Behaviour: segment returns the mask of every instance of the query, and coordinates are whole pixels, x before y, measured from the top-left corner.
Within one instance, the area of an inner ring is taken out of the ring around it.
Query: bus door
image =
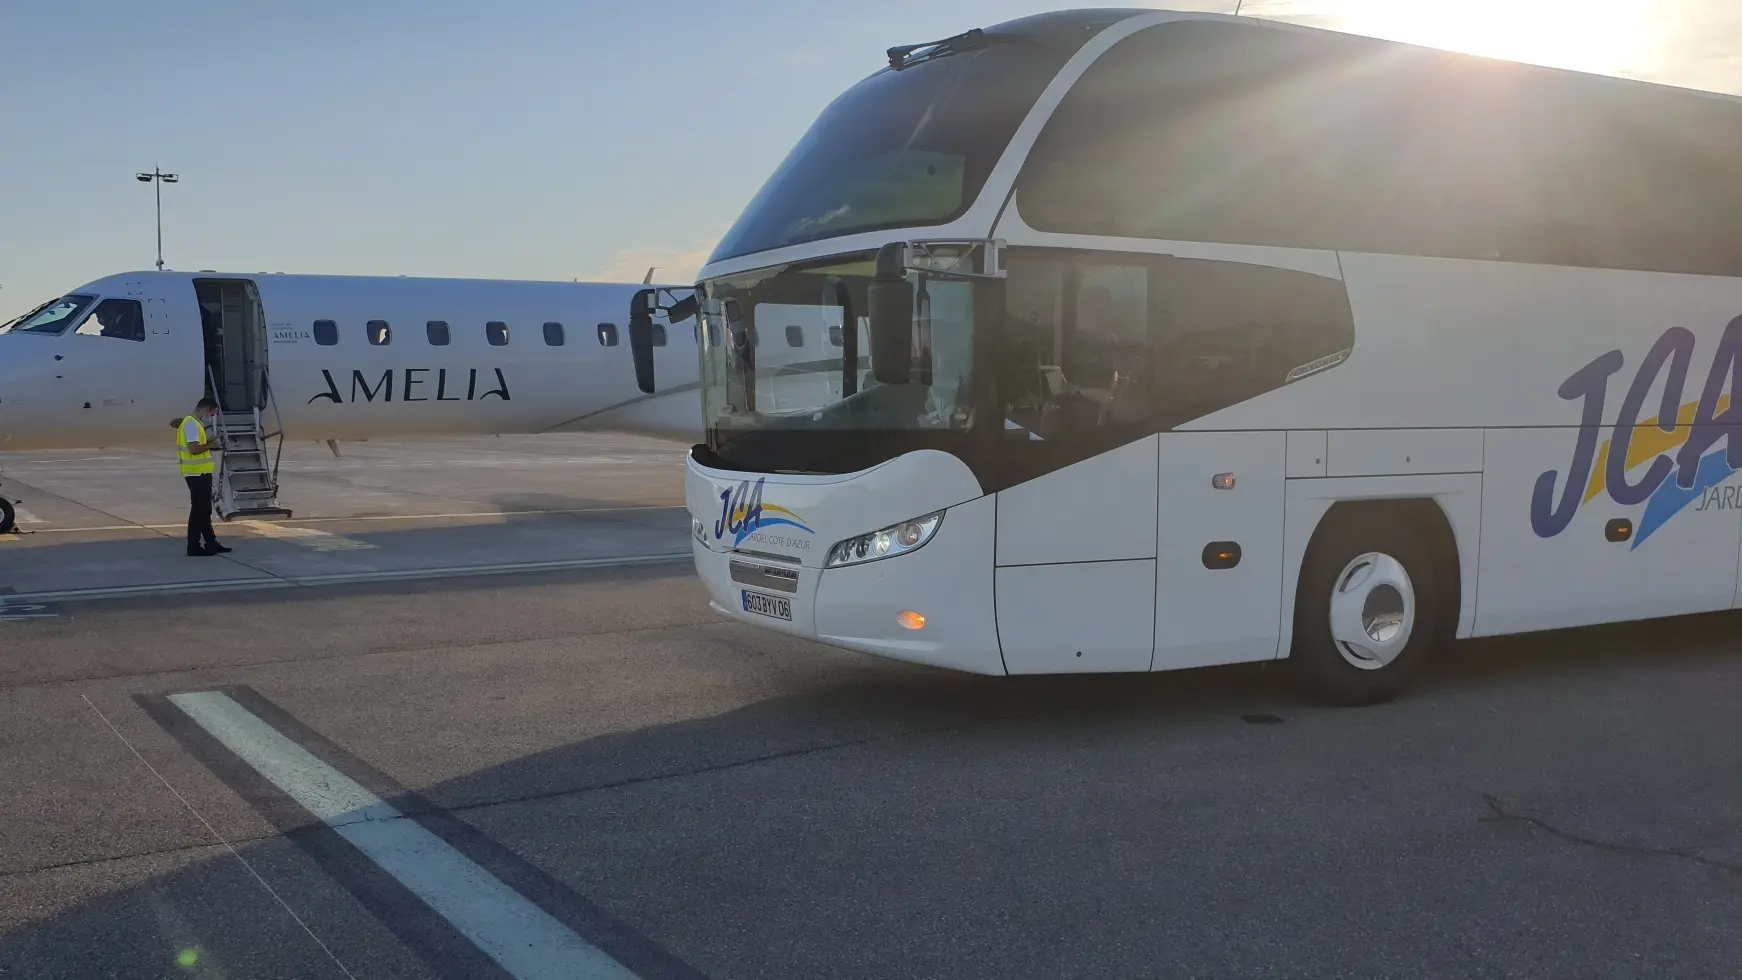
[[[999,640],[1007,671],[1013,674],[1149,670],[1154,643],[1158,439],[1147,404],[1152,395],[1149,334],[1151,261],[1146,257],[1011,248],[1007,253],[1006,317],[999,334],[997,389],[1004,415],[999,443],[995,583]]]

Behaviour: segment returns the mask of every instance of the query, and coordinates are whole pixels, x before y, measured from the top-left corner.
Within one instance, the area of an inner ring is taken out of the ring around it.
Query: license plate
[[[741,590],[743,611],[791,622],[792,618],[790,599]]]

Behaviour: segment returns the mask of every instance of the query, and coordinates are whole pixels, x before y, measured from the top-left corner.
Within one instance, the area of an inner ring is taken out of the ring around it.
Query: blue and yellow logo
[[[718,541],[730,533],[733,547],[738,546],[751,534],[759,530],[779,526],[789,526],[809,534],[815,534],[796,513],[784,507],[763,502],[764,478],[752,483],[743,480],[736,488],[725,489],[720,492],[722,507],[721,516],[714,524],[714,537]]]
[[[1742,508],[1742,500],[1733,488],[1715,490],[1742,468],[1742,409],[1733,408],[1733,395],[1742,385],[1742,316],[1726,326],[1698,401],[1682,401],[1696,337],[1680,326],[1664,332],[1646,355],[1627,390],[1608,438],[1598,443],[1609,379],[1625,365],[1622,352],[1614,349],[1597,358],[1565,380],[1557,392],[1563,399],[1582,401],[1581,420],[1573,457],[1556,501],[1557,470],[1541,473],[1533,489],[1530,511],[1532,529],[1540,538],[1554,537],[1566,528],[1579,508],[1605,492],[1619,506],[1645,505],[1630,547],[1635,550],[1668,521],[1697,500],[1696,510]],[[1639,422],[1645,400],[1663,376],[1659,414]]]
[[[1706,491],[1722,484],[1739,471],[1726,463],[1726,449],[1718,448],[1699,457],[1692,487],[1682,488],[1677,480],[1660,477],[1645,504],[1632,545],[1633,550],[1681,510],[1705,496]],[[1681,406],[1676,416],[1673,431],[1663,431],[1656,416],[1647,420],[1634,432],[1626,450],[1627,456],[1621,467],[1622,471],[1629,474],[1687,444],[1698,403],[1690,402]],[[1588,503],[1605,491],[1608,455],[1613,443],[1612,437],[1600,446],[1583,502]],[[1717,412],[1722,413],[1728,409],[1729,397],[1724,395],[1717,402]]]

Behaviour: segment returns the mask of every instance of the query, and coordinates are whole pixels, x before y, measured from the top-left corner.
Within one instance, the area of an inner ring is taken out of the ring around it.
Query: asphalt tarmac
[[[300,526],[373,547],[231,529],[242,586],[176,581],[178,564],[216,565],[178,555],[174,473],[135,453],[5,459],[37,532],[0,545],[0,573],[15,576],[0,622],[0,978],[761,978],[1733,977],[1742,955],[1742,744],[1736,736],[1742,616],[1722,615],[1461,644],[1404,700],[1364,710],[1328,709],[1297,699],[1280,664],[1149,676],[988,679],[881,661],[751,629],[713,616],[688,564],[659,556],[683,546],[676,446],[635,441],[561,439],[363,447],[338,460],[308,452],[284,472]],[[91,600],[63,565],[90,548],[84,586],[142,590]]]
[[[1733,615],[1465,645],[1406,700],[1372,709],[1336,710],[1300,703],[1271,667],[1118,678],[979,679],[841,653],[713,619],[687,567],[658,566],[68,604],[57,618],[0,622],[0,977],[33,977],[1374,977],[1723,977],[1742,961],[1742,811],[1734,701],[1742,680]]]
[[[235,551],[214,559],[186,557],[187,492],[171,452],[116,450],[0,454],[0,493],[20,502],[18,534],[0,535],[0,591],[32,600],[197,592],[597,566],[688,555],[688,517],[683,513],[682,468],[687,446],[607,433],[342,444],[337,458],[323,445],[288,443],[280,466],[281,502],[293,511],[293,520],[216,522],[216,532]]]

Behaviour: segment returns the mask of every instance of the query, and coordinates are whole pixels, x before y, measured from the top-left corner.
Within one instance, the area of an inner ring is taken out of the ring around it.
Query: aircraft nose
[[[15,421],[18,415],[18,404],[19,394],[14,371],[4,363],[4,344],[0,344],[0,450],[4,450],[13,441]]]

